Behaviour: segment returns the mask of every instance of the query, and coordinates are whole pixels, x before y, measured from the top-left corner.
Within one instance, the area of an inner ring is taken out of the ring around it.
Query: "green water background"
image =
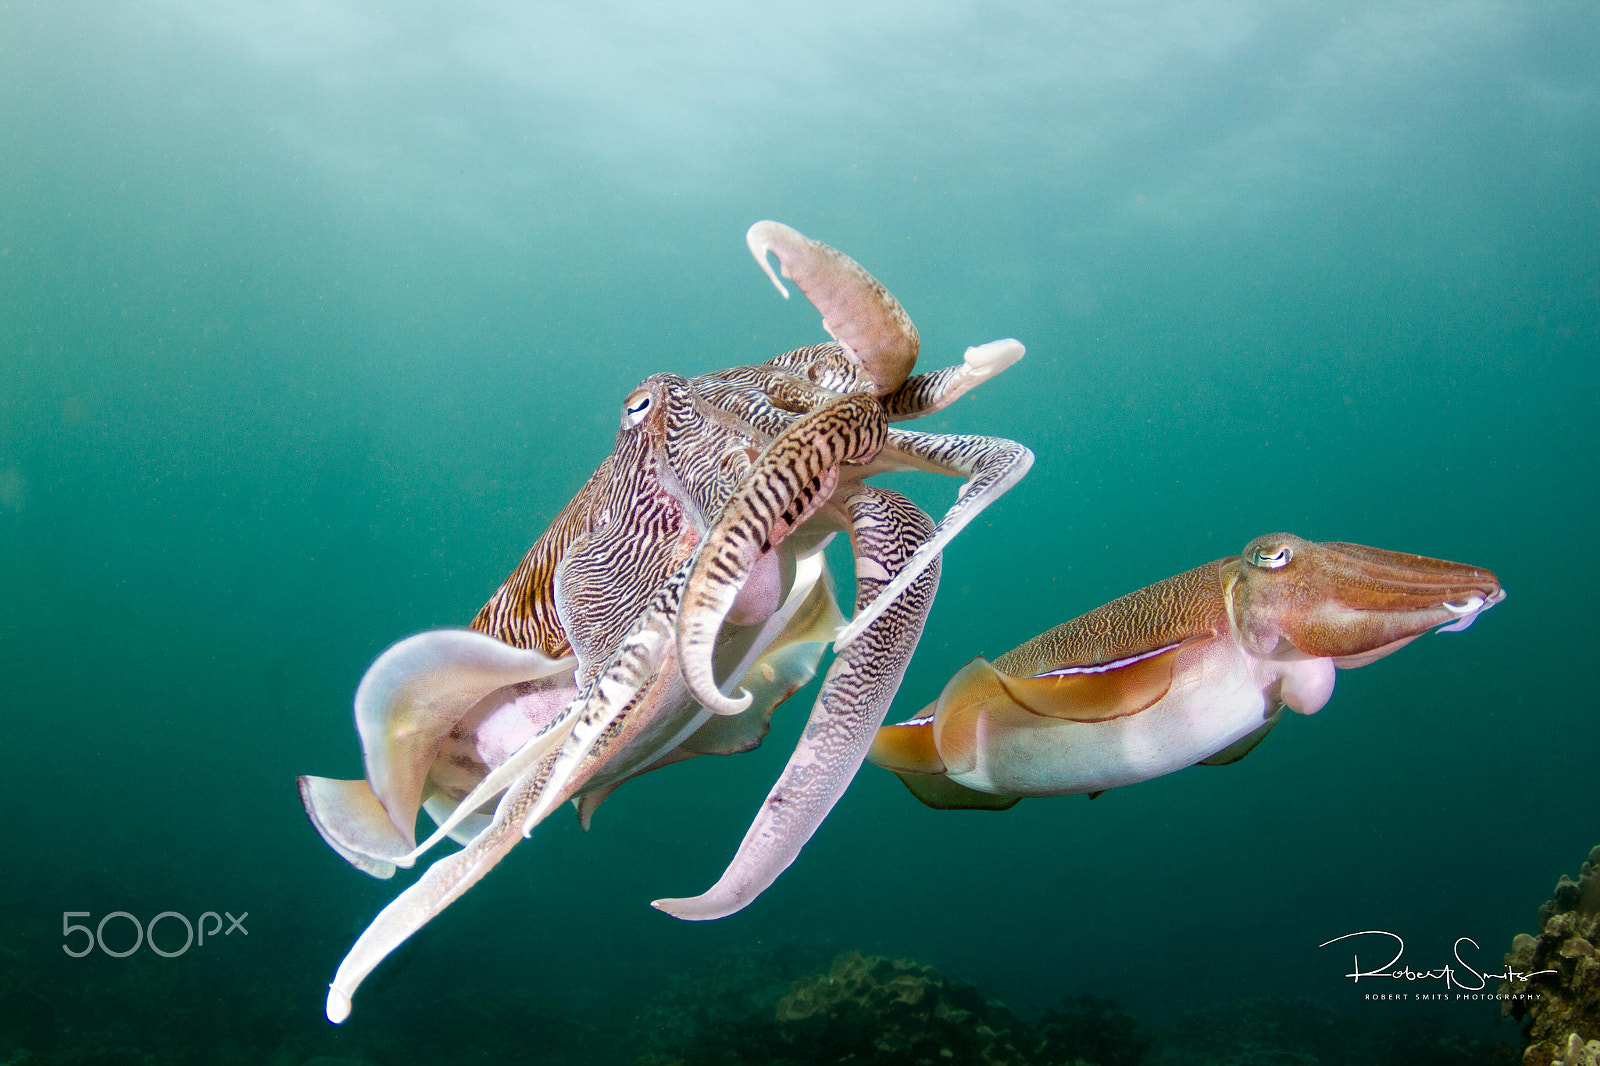
[[[937,604],[895,710],[914,712],[973,654],[994,655],[1100,602],[1282,530],[1468,561],[1496,569],[1510,597],[1467,633],[1433,637],[1342,679],[1324,713],[1291,721],[1239,766],[1195,769],[1100,798],[1027,801],[1006,815],[933,813],[869,767],[781,880],[746,911],[719,923],[680,924],[645,903],[702,890],[719,874],[792,745],[810,698],[797,697],[759,753],[674,767],[620,790],[585,835],[559,814],[362,988],[353,1022],[377,998],[425,1014],[443,991],[624,1002],[724,950],[789,941],[913,957],[949,968],[1020,1007],[1083,992],[1120,996],[1148,1017],[1236,994],[1306,993],[1353,1012],[1410,1009],[1362,1002],[1326,938],[1373,927],[1403,934],[1414,966],[1446,963],[1455,937],[1474,937],[1486,970],[1600,836],[1600,748],[1594,695],[1600,303],[1600,18],[1591,4],[686,5],[296,4],[0,4],[0,726],[9,814],[0,885],[3,961],[50,988],[83,990],[128,968],[205,988],[222,1020],[268,988],[298,1025],[320,1026],[322,989],[354,935],[398,889],[347,868],[304,822],[292,778],[360,773],[348,699],[370,658],[405,633],[466,621],[611,446],[622,396],[642,376],[754,362],[823,337],[813,309],[780,301],[749,259],[741,235],[757,218],[779,218],[856,256],[898,295],[923,331],[923,367],[953,364],[967,345],[1016,335],[1026,360],[920,428],[1006,435],[1034,448],[1035,470],[949,549]],[[60,913],[249,911],[249,932],[171,960],[63,957]],[[896,482],[938,512],[957,485],[923,476]],[[69,999],[72,1012],[146,1012],[127,997]],[[1495,1008],[1461,1005],[1462,1024],[1480,1024]]]

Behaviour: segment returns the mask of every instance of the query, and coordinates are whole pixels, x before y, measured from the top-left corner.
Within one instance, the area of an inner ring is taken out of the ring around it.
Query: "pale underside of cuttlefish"
[[[979,657],[953,676],[936,702],[910,720],[881,728],[868,760],[896,772],[919,800],[940,809],[1005,809],[1024,797],[1100,792],[1146,780],[1198,763],[1217,765],[1237,761],[1255,747],[1288,710],[1311,715],[1328,703],[1338,670],[1364,666],[1398,650],[1428,630],[1460,631],[1505,595],[1494,573],[1481,568],[1352,544],[1309,542],[1285,533],[1254,539],[1239,556],[1218,560],[1122,597],[1044,633],[989,663]]]
[[[1021,358],[1023,346],[1009,339],[970,349],[960,366],[913,376],[917,333],[896,300],[855,261],[776,222],[751,228],[747,243],[776,285],[769,252],[820,311],[835,341],[692,379],[661,373],[643,381],[624,400],[616,447],[466,629],[429,631],[400,641],[377,658],[358,688],[355,713],[367,770],[364,780],[300,779],[301,798],[315,827],[339,854],[367,873],[388,878],[448,835],[464,846],[434,864],[382,912],[352,947],[329,988],[328,1017],[342,1022],[356,987],[386,955],[467,889],[560,803],[573,800],[586,827],[595,806],[627,778],[696,755],[747,750],[762,741],[772,710],[813,676],[830,639],[837,649],[801,740],[722,877],[703,896],[654,903],[682,919],[719,918],[748,904],[791,862],[849,783],[889,708],[931,606],[943,545],[1026,472],[1033,458],[1024,446],[1000,438],[924,434],[890,427],[940,409]],[[921,469],[966,479],[956,502],[937,525],[901,495],[866,483],[875,473]],[[821,550],[842,529],[856,558],[856,615],[843,630]],[[419,807],[439,825],[420,846],[413,833]]]

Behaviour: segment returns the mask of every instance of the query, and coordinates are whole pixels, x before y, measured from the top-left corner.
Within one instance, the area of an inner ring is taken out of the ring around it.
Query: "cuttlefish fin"
[[[931,724],[932,742],[949,773],[963,774],[976,768],[979,726],[988,712],[1014,708],[1041,717],[1083,722],[1100,722],[1135,714],[1153,705],[1170,690],[1180,644],[1173,645],[1103,664],[1067,667],[1038,676],[1019,677],[1000,670],[979,656],[956,673],[941,692]],[[888,744],[893,737],[880,730]]]
[[[933,714],[927,713],[912,720],[880,727],[868,752],[867,761],[902,775],[908,774],[916,776],[943,775],[948,769],[935,744]]]
[[[1218,766],[1231,764],[1239,761],[1255,749],[1271,730],[1283,717],[1283,709],[1281,706],[1254,730],[1208,757],[1199,761],[1196,765]]]
[[[477,631],[465,629],[442,629],[423,632],[399,641],[381,654],[364,675],[355,696],[355,716],[366,762],[366,781],[341,783],[319,778],[300,779],[301,798],[316,829],[339,854],[373,876],[387,877],[385,866],[412,864],[416,815],[422,803],[428,771],[449,731],[482,699],[503,686],[572,670],[574,659],[553,659],[539,651],[519,649]],[[356,862],[351,853],[364,855],[374,863]]]
[[[399,830],[411,837],[429,768],[447,734],[480,699],[506,685],[553,675],[572,669],[573,659],[552,659],[539,651],[515,648],[485,634],[467,629],[442,629],[423,632],[397,642],[378,657],[360,681],[355,698],[355,715],[367,763],[367,778]]]
[[[997,670],[981,659],[974,661],[993,671],[999,684],[1016,705],[1038,716],[1082,722],[1100,722],[1128,716],[1149,708],[1169,692],[1181,643],[1160,649],[1105,664],[1068,667],[1031,677],[1016,677]]]
[[[966,787],[941,774],[895,773],[917,799],[928,807],[940,810],[1006,810],[1020,802],[1021,796],[1003,796],[983,792]]]
[[[461,817],[455,817],[462,801],[451,799],[439,792],[435,792],[423,801],[423,809],[438,826],[453,825],[447,832],[449,838],[459,844],[465,845],[492,821],[491,815],[482,811],[461,812]]]
[[[373,856],[400,856],[410,849],[411,843],[393,824],[383,806],[365,779],[339,780],[310,776],[300,776],[297,783],[304,808],[317,831],[334,850],[359,870],[381,879],[392,878],[396,869],[395,864]]]

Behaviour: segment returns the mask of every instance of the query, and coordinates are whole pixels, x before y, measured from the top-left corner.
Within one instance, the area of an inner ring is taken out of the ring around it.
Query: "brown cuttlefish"
[[[1337,670],[1364,666],[1396,651],[1428,630],[1459,631],[1506,596],[1496,576],[1486,569],[1348,543],[1313,543],[1289,534],[1272,534],[1252,540],[1239,555],[1205,564],[1112,601],[1029,640],[991,663],[978,657],[954,675],[935,702],[908,721],[880,728],[868,760],[896,772],[922,802],[940,809],[1005,809],[1024,797],[1100,792],[1163,775],[1193,764],[1225,765],[1245,756],[1281,718],[1284,707],[1305,715],[1321,710],[1331,696]]]

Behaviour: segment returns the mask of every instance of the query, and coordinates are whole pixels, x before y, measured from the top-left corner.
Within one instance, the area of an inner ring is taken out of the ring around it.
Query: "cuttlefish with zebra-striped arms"
[[[918,334],[898,302],[854,260],[779,223],[762,221],[746,235],[751,250],[786,297],[768,254],[816,306],[833,341],[695,378],[657,373],[625,396],[615,448],[467,627],[423,632],[393,645],[376,659],[357,688],[354,713],[366,764],[362,779],[299,778],[301,800],[315,828],[335,851],[363,872],[387,879],[448,836],[463,846],[435,863],[380,913],[347,953],[329,989],[327,1017],[343,1022],[357,987],[381,960],[468,889],[557,806],[571,799],[585,828],[598,803],[631,777],[696,755],[745,751],[761,743],[774,708],[814,676],[829,641],[837,649],[799,743],[721,878],[701,897],[656,900],[657,908],[685,919],[718,918],[746,906],[788,866],[849,784],[890,707],[933,601],[942,547],[1032,465],[1029,449],[1003,438],[916,433],[890,425],[940,410],[1022,357],[1021,344],[1005,339],[969,349],[960,365],[914,376]],[[912,469],[965,478],[957,500],[937,524],[900,494],[865,483],[876,474]],[[840,530],[847,532],[856,572],[856,616],[843,626],[822,551]],[[419,846],[414,833],[419,809],[438,825]]]
[[[1212,562],[1129,594],[1043,633],[989,663],[980,656],[955,674],[934,703],[909,720],[880,728],[868,760],[895,772],[919,800],[938,809],[1007,809],[1024,797],[1089,794],[1141,782],[1195,764],[1222,765],[1244,758],[1282,718],[1284,708],[1306,715],[1320,711],[1332,694],[1337,670],[1365,666],[1400,649],[1429,630],[1459,631],[1506,596],[1496,576],[1486,569],[1353,544],[1309,542],[1286,533],[1252,540],[1240,555]]]

